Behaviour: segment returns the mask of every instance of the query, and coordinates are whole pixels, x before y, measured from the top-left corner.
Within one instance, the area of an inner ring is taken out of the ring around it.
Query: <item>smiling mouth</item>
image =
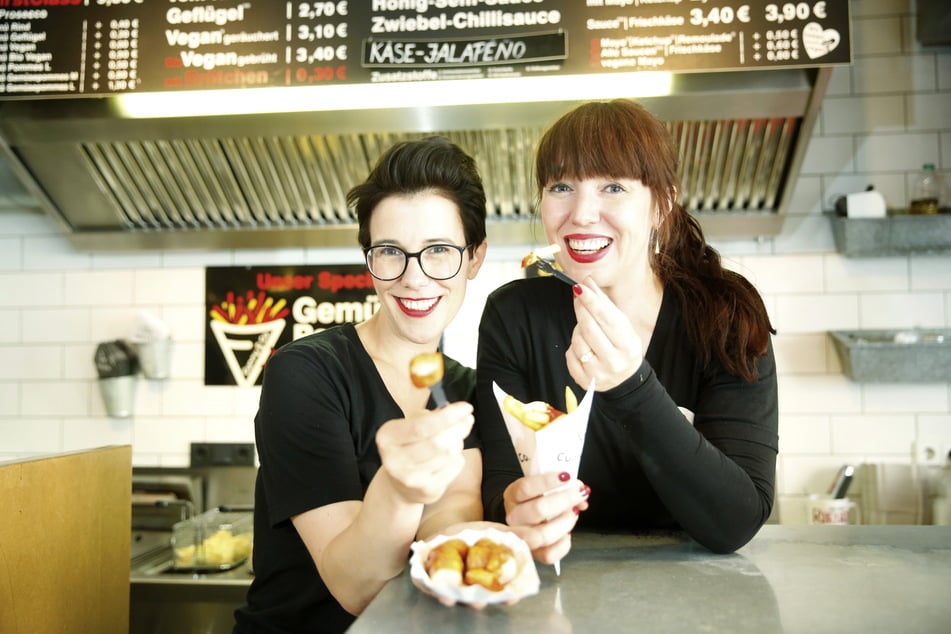
[[[570,250],[580,254],[593,254],[598,252],[609,246],[613,240],[606,238],[570,239],[566,239],[566,244]]]
[[[433,310],[440,300],[440,298],[435,298],[418,299],[400,298],[396,298],[398,304],[404,313],[411,315],[424,315],[429,313]]]

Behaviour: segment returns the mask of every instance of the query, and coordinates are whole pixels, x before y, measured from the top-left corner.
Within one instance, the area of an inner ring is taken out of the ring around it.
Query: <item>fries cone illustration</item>
[[[227,364],[237,384],[243,387],[253,386],[262,371],[286,325],[285,319],[248,324],[237,324],[211,319],[210,326]]]
[[[257,380],[286,326],[285,318],[289,313],[285,299],[275,300],[261,292],[247,291],[244,296],[238,296],[233,292],[229,292],[225,300],[211,307],[209,324],[230,371],[237,384],[242,387],[253,386]]]

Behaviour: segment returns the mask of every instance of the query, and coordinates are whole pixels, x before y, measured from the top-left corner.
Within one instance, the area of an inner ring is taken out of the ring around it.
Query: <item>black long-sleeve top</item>
[[[695,348],[690,344],[677,295],[667,289],[643,364],[630,378],[614,388],[595,394],[580,464],[579,478],[591,487],[590,508],[581,514],[576,530],[680,529],[713,552],[733,552],[751,539],[768,518],[772,506],[778,441],[777,386],[772,346],[758,361],[758,379],[753,384],[728,373],[714,360],[705,368]],[[580,397],[585,390],[570,378],[564,356],[576,323],[570,286],[552,278],[535,278],[510,282],[489,295],[480,326],[477,361],[477,423],[483,446],[483,497],[487,519],[504,521],[503,492],[522,472],[492,391],[492,382],[522,401],[543,400],[564,411],[566,384]],[[693,412],[692,424],[680,408]]]

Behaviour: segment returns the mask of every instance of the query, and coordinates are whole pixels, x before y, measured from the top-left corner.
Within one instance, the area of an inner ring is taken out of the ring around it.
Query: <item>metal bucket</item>
[[[117,377],[98,379],[101,394],[106,411],[110,417],[125,418],[132,416],[137,376],[133,375],[126,375]]]
[[[134,343],[136,350],[140,367],[145,378],[152,380],[158,380],[167,379],[170,374],[170,367],[172,342],[171,337],[152,341]]]

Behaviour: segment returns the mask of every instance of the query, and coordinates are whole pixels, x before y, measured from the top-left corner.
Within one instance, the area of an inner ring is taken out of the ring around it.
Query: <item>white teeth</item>
[[[604,248],[610,244],[610,240],[606,238],[592,238],[594,239],[574,240],[568,240],[567,243],[570,248],[575,251],[597,251]]]
[[[411,311],[427,311],[435,305],[438,299],[411,300],[409,299],[401,298],[399,300],[401,304]]]

